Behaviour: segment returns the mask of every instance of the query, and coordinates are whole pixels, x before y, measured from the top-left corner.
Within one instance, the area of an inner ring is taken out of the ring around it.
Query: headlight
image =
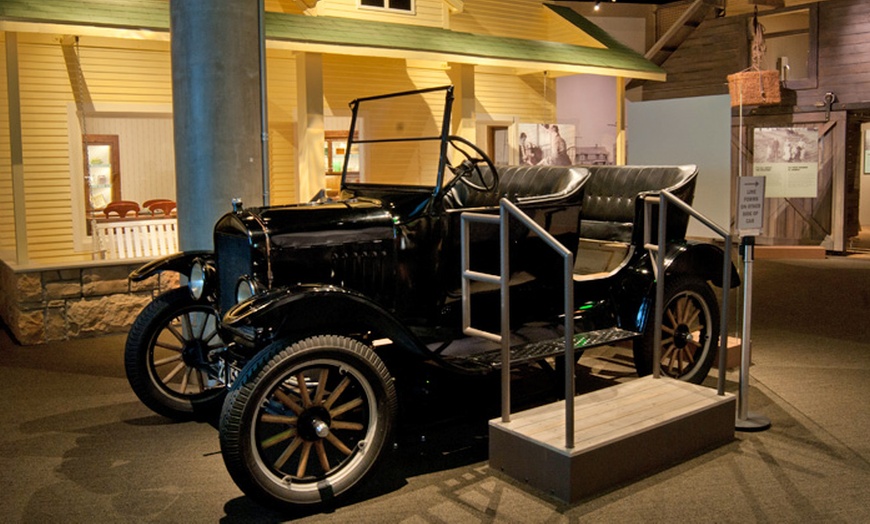
[[[192,297],[196,300],[200,300],[203,295],[206,283],[206,270],[202,260],[196,259],[192,265],[189,278],[188,286]]]
[[[259,287],[254,279],[248,276],[244,276],[239,279],[236,288],[236,303],[240,303],[258,294]]]

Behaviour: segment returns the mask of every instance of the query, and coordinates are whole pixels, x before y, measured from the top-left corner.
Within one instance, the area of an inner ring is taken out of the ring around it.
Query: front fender
[[[373,340],[385,338],[423,359],[429,358],[425,346],[391,313],[362,294],[332,285],[305,285],[290,287],[278,288],[254,297],[231,308],[222,318],[222,327],[235,336],[252,341],[253,336],[260,339],[299,338],[321,333],[352,335],[361,333],[370,334]]]
[[[667,253],[665,265],[666,276],[681,274],[694,274],[700,276],[705,280],[711,281],[714,286],[722,288],[723,284],[723,258],[725,254],[721,248],[712,243],[694,243],[679,244]],[[740,278],[735,265],[732,261],[731,265],[730,288],[737,288],[740,284]]]
[[[174,271],[189,277],[191,265],[195,259],[200,258],[214,263],[214,253],[211,251],[188,251],[174,254],[149,262],[131,272],[128,278],[132,281],[138,282],[158,273],[165,271]]]

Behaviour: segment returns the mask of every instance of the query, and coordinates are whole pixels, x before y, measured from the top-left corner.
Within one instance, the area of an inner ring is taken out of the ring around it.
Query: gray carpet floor
[[[5,522],[349,522],[457,523],[480,522],[552,523],[571,522],[741,522],[870,522],[870,263],[870,258],[861,255],[810,261],[762,260],[754,263],[753,365],[750,374],[749,409],[771,419],[772,427],[765,432],[739,433],[731,443],[572,505],[563,504],[490,470],[486,463],[486,425],[461,418],[408,432],[377,475],[348,501],[325,512],[275,513],[248,500],[234,485],[222,464],[215,425],[207,422],[172,423],[152,413],[137,401],[125,380],[122,367],[123,335],[21,348],[0,331],[0,521]],[[581,387],[590,390],[633,379],[629,351],[605,347],[583,355],[579,371]],[[738,373],[728,372],[728,390],[738,390]],[[462,405],[445,408],[461,414]]]

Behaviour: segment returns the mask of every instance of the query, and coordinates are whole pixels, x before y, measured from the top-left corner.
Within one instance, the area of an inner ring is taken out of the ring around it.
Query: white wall
[[[578,148],[596,146],[604,146],[610,153],[609,162],[613,163],[614,159],[616,136],[616,78],[588,75],[576,75],[557,79],[556,102],[557,123],[575,126],[575,141],[574,145]]]
[[[616,94],[616,78],[590,75],[575,75],[566,77],[557,78],[556,99],[556,122],[575,126],[575,144],[576,148],[599,146],[605,147],[610,153],[609,162],[613,163],[615,154],[617,105]],[[642,54],[645,50],[646,19],[638,17],[586,16],[589,20],[626,46]]]
[[[627,163],[652,165],[695,164],[700,166],[693,207],[701,213],[727,230],[731,222],[731,114],[730,99],[728,95],[627,103]],[[690,236],[711,238],[717,236],[704,226],[694,220],[690,223],[688,232]]]
[[[90,117],[87,122],[88,133],[96,134],[119,135],[121,178],[121,199],[139,202],[158,198],[175,199],[175,170],[172,115],[158,114],[134,114]]]

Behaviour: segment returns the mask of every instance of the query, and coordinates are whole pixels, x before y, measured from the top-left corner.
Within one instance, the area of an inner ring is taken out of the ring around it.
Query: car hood
[[[313,203],[254,209],[247,210],[263,224],[273,247],[283,249],[371,242],[391,239],[395,236],[393,215],[378,201],[371,199],[353,199],[337,202]]]

